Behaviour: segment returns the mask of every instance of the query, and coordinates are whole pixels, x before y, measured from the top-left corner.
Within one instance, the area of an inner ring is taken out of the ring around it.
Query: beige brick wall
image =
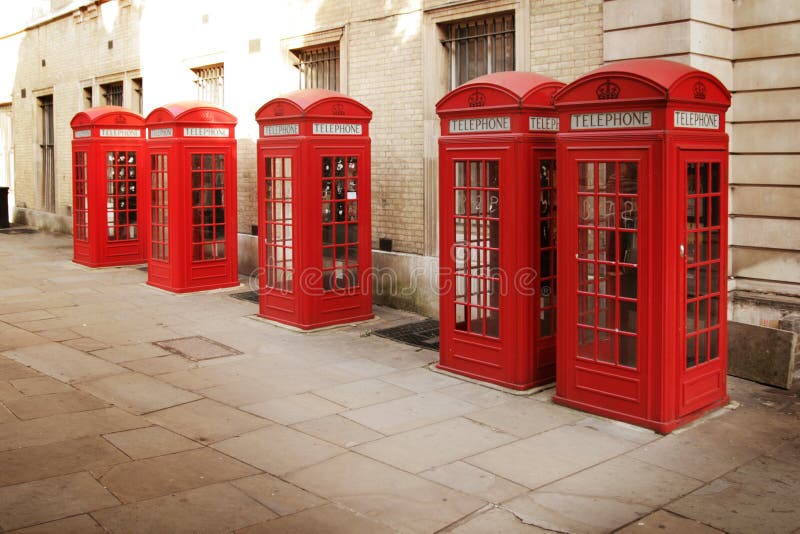
[[[603,0],[530,0],[530,70],[568,83],[585,73],[603,64]]]

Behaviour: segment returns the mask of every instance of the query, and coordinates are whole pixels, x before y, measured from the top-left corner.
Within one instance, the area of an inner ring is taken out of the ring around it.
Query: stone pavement
[[[429,370],[437,354],[369,335],[369,329],[415,319],[410,314],[379,308],[380,322],[308,334],[296,333],[253,318],[256,305],[229,297],[242,289],[179,296],[145,286],[146,273],[136,267],[92,270],[72,263],[72,238],[45,234],[0,235],[0,532],[334,532],[349,533],[412,532],[742,532],[800,532],[800,404],[797,391],[783,391],[731,378],[730,395],[738,403],[667,437],[552,404],[551,390],[528,396],[512,395]]]

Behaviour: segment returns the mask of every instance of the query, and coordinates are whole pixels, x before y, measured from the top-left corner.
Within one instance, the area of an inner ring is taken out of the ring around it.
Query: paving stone
[[[106,531],[100,527],[97,523],[91,516],[83,514],[62,519],[14,531],[17,534],[106,534]]]
[[[0,451],[40,445],[84,437],[149,426],[148,422],[142,418],[127,413],[113,407],[98,410],[54,415],[33,420],[14,422],[0,425]]]
[[[346,372],[358,377],[365,378],[380,376],[396,372],[396,368],[381,364],[365,358],[357,358],[333,364],[328,367]]]
[[[195,534],[229,532],[273,518],[275,514],[259,504],[238,489],[228,484],[215,484],[145,501],[95,512],[92,516],[110,533],[125,533],[133,531],[147,533]]]
[[[85,352],[89,352],[102,349],[109,348],[109,345],[100,341],[85,337],[80,337],[78,338],[62,341],[62,344]]]
[[[127,456],[101,438],[94,436],[78,439],[0,452],[0,487],[81,471],[87,471],[105,466],[109,466],[130,461]]]
[[[732,534],[760,532],[788,533],[795,532],[800,528],[800,510],[797,497],[800,492],[800,466],[769,458],[759,458],[742,466],[666,507],[669,511],[698,521]]]
[[[240,353],[235,349],[224,345],[216,341],[200,336],[192,336],[190,337],[160,341],[156,344],[170,351],[178,353],[194,361],[218,358],[224,356],[234,355]]]
[[[459,461],[435,468],[418,474],[425,478],[464,493],[472,495],[491,503],[500,503],[529,491],[526,487],[519,485],[464,462]]]
[[[713,480],[734,468],[758,456],[760,451],[757,443],[750,441],[746,442],[728,430],[727,435],[722,433],[709,433],[709,431],[693,428],[681,433],[674,433],[646,445],[630,453],[629,456],[682,474],[708,482]],[[712,435],[717,435],[718,439],[706,439]],[[747,432],[742,427],[741,432]]]
[[[202,486],[252,475],[258,473],[256,469],[208,448],[201,448],[157,457],[139,460],[116,466],[106,472],[100,479],[103,485],[123,502],[134,502]]]
[[[239,530],[236,534],[300,534],[309,533],[344,534],[386,534],[396,532],[395,530],[348,510],[330,504],[300,512],[294,515],[275,519]]]
[[[133,459],[142,459],[189,450],[202,447],[202,445],[180,435],[157,426],[143,428],[104,435],[104,438]]]
[[[532,525],[527,524],[510,512],[501,508],[491,508],[464,521],[448,532],[452,534],[483,534],[487,533],[518,534],[534,534],[552,532]]]
[[[152,376],[180,371],[194,368],[196,364],[177,355],[169,355],[124,362],[121,365],[131,370]]]
[[[381,380],[385,381],[411,391],[419,393],[436,390],[450,386],[458,385],[463,382],[455,378],[442,374],[434,372],[425,367],[401,371],[382,376]]]
[[[51,342],[46,338],[21,328],[13,326],[0,322],[0,351],[7,351],[11,349],[17,349],[23,347],[33,346],[39,344],[45,344]]]
[[[144,414],[200,399],[199,395],[185,391],[143,374],[131,372],[123,373],[81,383],[78,387],[121,408],[136,414]]]
[[[344,417],[385,434],[394,434],[466,414],[478,410],[474,405],[448,397],[437,392],[427,392],[420,394],[373,405],[342,413]]]
[[[461,382],[456,385],[451,386],[440,389],[438,392],[475,405],[482,408],[489,408],[503,404],[514,398],[514,395],[509,394],[492,388],[467,382]]]
[[[22,393],[16,388],[8,381],[0,380],[0,402],[16,400],[23,397]]]
[[[126,372],[123,368],[62,344],[49,342],[45,344],[36,345],[6,352],[4,354],[23,364],[64,382],[83,381],[119,373]]]
[[[37,336],[38,335],[51,341],[60,342],[75,339],[82,337],[82,336],[67,328],[59,328],[55,329],[44,330],[37,332]]]
[[[300,511],[326,504],[326,501],[294,485],[268,474],[262,474],[231,481],[231,484],[243,491],[261,504],[280,516],[295,514]]]
[[[481,468],[532,489],[572,474],[635,448],[637,444],[609,436],[598,431],[584,427],[572,426],[564,426],[524,439],[494,449],[466,459],[467,463]]]
[[[0,424],[15,422],[19,419],[10,411],[1,404],[0,405]]]
[[[800,465],[800,438],[787,441],[778,447],[769,452],[768,456],[782,461],[796,465]]]
[[[108,407],[107,403],[87,393],[72,390],[68,392],[24,397],[17,400],[5,402],[6,407],[10,410],[20,419],[27,420],[69,413],[90,411]]]
[[[525,398],[518,398],[514,397],[504,404],[471,413],[467,417],[505,432],[521,437],[527,437],[564,425],[583,419],[586,416],[578,412],[554,405]]]
[[[582,426],[594,429],[615,437],[642,444],[649,443],[661,437],[660,435],[650,430],[639,427],[622,422],[594,417],[587,417],[576,422],[575,426]]]
[[[115,346],[94,351],[93,355],[114,363],[118,363],[169,355],[168,351],[151,343],[137,343],[139,344]]]
[[[24,395],[28,396],[37,395],[41,395],[70,392],[75,390],[70,386],[47,376],[39,376],[37,377],[23,378],[10,381],[12,385]]]
[[[17,379],[41,376],[38,372],[31,368],[4,357],[0,362],[0,380],[7,381]]]
[[[11,324],[17,324],[23,322],[54,318],[56,316],[45,310],[32,310],[28,311],[11,313],[0,315],[0,321]]]
[[[295,392],[295,388],[288,385],[283,385],[276,387],[272,386],[268,387],[258,380],[252,379],[247,379],[243,380],[238,380],[202,389],[195,389],[194,391],[206,397],[227,405],[234,407],[256,404],[270,399],[290,395]],[[160,375],[159,378],[161,379],[171,375]]]
[[[305,393],[269,400],[255,404],[242,406],[241,409],[276,422],[287,425],[331,415],[346,409],[342,406],[310,393]]]
[[[315,394],[347,407],[353,409],[413,395],[412,391],[372,378],[342,384],[327,388],[314,391]]]
[[[147,419],[193,440],[204,443],[212,443],[270,425],[270,421],[261,418],[207,399],[203,399],[148,414]]]
[[[0,488],[0,524],[0,528],[10,530],[33,525],[118,505],[119,501],[115,498],[87,473],[82,472]]]
[[[515,436],[500,432],[463,418],[456,418],[370,442],[356,447],[357,452],[409,472],[415,473],[485,451],[516,440]]]
[[[617,531],[616,534],[658,534],[675,532],[675,533],[708,534],[725,534],[718,530],[696,521],[676,515],[664,510],[659,510],[645,517],[644,517]]]
[[[310,435],[346,448],[353,447],[360,444],[384,437],[383,435],[373,430],[338,415],[332,415],[323,418],[307,421],[292,425],[293,428]]]
[[[504,506],[521,517],[530,517],[532,522],[544,528],[561,531],[605,532],[619,528],[649,513],[653,510],[701,486],[703,482],[625,457],[613,459],[575,474],[505,503]]]
[[[464,516],[482,507],[485,503],[479,499],[468,496],[354,453],[349,452],[288,475],[288,480],[318,495],[339,503],[349,509],[398,530],[406,532],[436,532]]]
[[[295,470],[312,465],[342,453],[345,449],[309,436],[293,429],[278,425],[273,425],[237,437],[216,443],[212,447],[229,455],[274,475],[280,476]]]

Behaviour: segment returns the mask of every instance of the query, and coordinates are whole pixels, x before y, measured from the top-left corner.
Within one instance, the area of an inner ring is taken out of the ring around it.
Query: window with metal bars
[[[485,74],[506,71],[513,71],[515,67],[515,33],[513,12],[449,23],[445,29],[446,37],[442,42],[449,54],[451,90],[472,79]]]
[[[197,86],[197,94],[198,100],[204,101],[220,107],[224,106],[224,64],[217,64],[198,68],[192,69],[196,76],[195,83]]]
[[[299,85],[300,89],[317,88],[339,91],[340,56],[339,43],[331,43],[323,45],[291,51],[298,59],[295,65],[299,72]]]
[[[123,85],[122,81],[101,85],[102,94],[103,96],[105,105],[123,106]]]

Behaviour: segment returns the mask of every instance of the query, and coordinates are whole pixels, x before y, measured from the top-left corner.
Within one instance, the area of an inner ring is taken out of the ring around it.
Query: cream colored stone
[[[758,153],[794,153],[798,150],[796,141],[800,136],[800,121],[794,122],[754,123],[737,124],[733,125],[731,140],[731,151],[739,153],[753,152]]]
[[[734,94],[732,100],[733,120],[737,122],[748,121],[791,120],[800,120],[800,110],[796,104],[800,99],[800,89],[791,89],[787,90],[754,92],[746,92]]]
[[[800,215],[800,183],[796,188],[776,187],[735,187],[731,189],[731,200],[730,212],[737,215],[783,217],[791,218]]]
[[[776,23],[794,21],[800,19],[800,5],[793,0],[760,0],[756,2],[748,1],[733,3],[735,18],[735,23],[737,28]]]
[[[800,86],[800,56],[765,58],[757,60],[736,62],[734,66],[734,87],[738,90],[756,90],[778,88],[794,88]]]
[[[800,186],[800,155],[758,155],[736,154],[731,156],[731,183],[739,183],[761,185],[791,185]]]
[[[732,248],[732,262],[731,271],[734,276],[767,280],[772,280],[780,282],[800,283],[800,256],[797,252],[753,249],[745,248]]]
[[[800,51],[800,22],[795,21],[778,27],[770,26],[759,27],[737,30],[734,45],[734,57],[739,60],[754,58],[761,58],[784,55]]]
[[[781,249],[791,249],[800,250],[800,220],[741,218],[734,218],[731,224],[733,237],[731,241],[731,245],[737,245]]]
[[[627,29],[604,34],[604,57],[606,61],[610,61],[642,57],[681,54],[691,51],[692,37],[692,25],[688,22],[679,22],[673,24],[651,27]],[[631,43],[636,43],[636,46],[631,46]]]

